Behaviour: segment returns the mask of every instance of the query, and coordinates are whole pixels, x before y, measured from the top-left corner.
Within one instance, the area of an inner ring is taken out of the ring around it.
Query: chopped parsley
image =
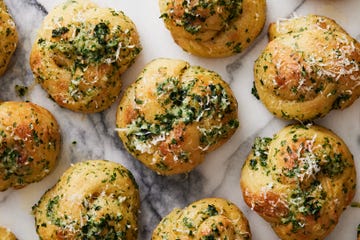
[[[281,221],[283,224],[287,224],[292,223],[292,232],[296,232],[305,226],[305,224],[301,219],[301,215],[310,216],[316,220],[320,217],[320,212],[323,206],[323,204],[327,197],[327,193],[323,190],[319,181],[313,180],[309,187],[302,190],[300,186],[294,189],[287,200],[288,204],[289,212],[287,216],[282,218]]]
[[[255,82],[253,82],[253,86],[251,90],[251,94],[257,99],[260,100],[260,99],[257,89],[255,85]]]
[[[194,224],[190,218],[186,217],[185,216],[182,220],[182,221],[185,227],[186,226],[188,228],[194,228]]]
[[[15,149],[14,149],[6,147],[5,148],[0,154],[0,160],[1,158],[0,165],[0,169],[1,167],[4,171],[4,175],[3,173],[2,179],[5,180],[9,179],[11,175],[16,175],[19,168],[21,164],[19,160],[21,157],[21,156],[20,152]]]
[[[204,213],[208,215],[209,216],[214,216],[218,215],[218,212],[215,206],[211,204],[210,203]]]
[[[324,158],[326,158],[326,163],[323,167],[323,172],[330,177],[333,177],[343,173],[344,169],[347,167],[347,163],[343,158],[341,153],[337,154],[336,153],[332,156],[328,155]]]
[[[170,131],[182,124],[186,126],[195,122],[200,123],[197,129],[201,132],[200,139],[201,146],[204,150],[215,144],[221,139],[225,137],[232,131],[238,127],[239,123],[237,119],[231,119],[224,123],[220,122],[228,114],[232,112],[230,97],[224,87],[220,84],[211,84],[199,87],[200,89],[193,91],[195,84],[199,80],[195,78],[181,83],[177,77],[170,77],[157,84],[155,91],[159,103],[163,106],[164,112],[160,114],[156,114],[152,122],[146,120],[144,115],[143,117],[139,111],[137,118],[133,119],[130,124],[128,124],[124,130],[129,140],[127,146],[131,151],[137,150],[143,152],[152,153],[154,145],[161,141],[165,141],[166,137]],[[188,152],[180,151],[176,151],[176,159],[184,162],[188,162],[190,157]],[[220,121],[218,125],[202,127],[201,121],[205,119],[212,119]],[[177,145],[182,141],[181,137],[177,139],[172,138],[169,144]],[[134,98],[136,104],[142,104],[144,101]],[[164,170],[165,168],[161,163],[157,168]]]
[[[252,148],[254,156],[252,163],[254,166],[253,170],[256,170],[256,165],[259,161],[261,167],[267,167],[268,163],[267,164],[268,152],[268,147],[270,143],[272,140],[272,138],[266,138],[268,137],[263,138],[257,137],[255,140],[255,142]]]
[[[69,32],[69,28],[65,27],[58,27],[60,28],[53,29],[52,32],[52,36],[53,38],[58,37],[68,32]]]
[[[101,21],[94,24],[86,22],[59,27],[52,30],[52,39],[46,39],[42,38],[38,40],[39,46],[52,52],[54,56],[58,56],[64,60],[59,61],[55,61],[60,67],[65,69],[71,73],[71,80],[67,91],[74,101],[78,101],[82,98],[92,96],[100,91],[92,87],[83,87],[89,83],[84,84],[84,74],[89,66],[95,66],[103,64],[110,65],[116,70],[109,73],[113,75],[124,66],[132,63],[141,50],[141,47],[134,45],[131,35],[135,29],[124,29],[119,26],[111,26],[109,21]],[[71,31],[70,35],[63,38],[61,36]],[[43,81],[42,77],[38,76],[39,82]],[[91,97],[88,103],[91,104]],[[108,78],[112,77],[109,74]],[[108,84],[114,84],[109,82]]]
[[[167,21],[171,20],[175,22],[177,26],[182,26],[184,30],[191,34],[195,34],[200,32],[205,31],[208,26],[207,19],[214,16],[218,15],[217,17],[222,21],[221,24],[223,28],[227,26],[234,19],[241,14],[242,10],[242,0],[233,0],[211,1],[199,1],[195,3],[193,1],[190,5],[189,2],[184,0],[181,7],[177,6],[171,6],[166,12],[161,14],[160,18],[165,19],[163,20]],[[178,14],[179,11],[174,10],[178,7],[180,8],[181,14]]]
[[[343,93],[339,95],[334,102],[332,106],[333,109],[341,109],[341,108],[346,102],[348,100],[351,98],[351,94],[345,93]]]
[[[23,97],[26,95],[28,91],[28,87],[26,86],[19,85],[15,85],[15,89],[16,93],[18,96]]]

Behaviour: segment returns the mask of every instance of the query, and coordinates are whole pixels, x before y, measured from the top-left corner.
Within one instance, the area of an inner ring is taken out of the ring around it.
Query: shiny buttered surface
[[[77,163],[69,168],[62,176],[55,186],[46,192],[37,204],[33,208],[33,213],[35,217],[36,229],[38,234],[41,239],[118,239],[136,240],[138,228],[137,225],[137,217],[140,205],[138,187],[131,172],[120,164],[103,160],[90,160]]]
[[[170,31],[175,42],[186,51],[195,55],[206,57],[224,57],[233,55],[241,52],[251,44],[259,34],[264,26],[266,15],[266,4],[265,0],[207,0],[203,1],[199,0],[159,0],[161,16],[164,21],[166,28]]]
[[[160,240],[167,239],[171,240],[180,239],[196,240],[211,239],[244,240],[251,239],[251,234],[248,222],[244,215],[237,206],[227,200],[219,198],[207,198],[195,202],[183,209],[175,209],[166,216],[161,221],[154,231],[153,230],[152,240]]]
[[[280,21],[270,25],[269,32],[270,42],[256,61],[254,69],[256,90],[260,99],[272,114],[285,119],[309,120],[324,116],[333,109],[344,109],[353,103],[360,95],[360,44],[350,36],[334,21],[326,17],[311,15]]]
[[[241,172],[241,186],[244,199],[247,205],[270,223],[273,229],[281,239],[297,240],[306,239],[324,239],[335,227],[344,209],[348,206],[355,194],[356,180],[356,174],[353,157],[346,145],[339,137],[329,130],[319,126],[290,125],[284,128],[272,138],[257,138]]]
[[[0,107],[0,192],[10,188],[21,188],[31,183],[39,181],[49,174],[55,167],[60,150],[61,142],[60,130],[56,120],[50,112],[43,108],[35,104],[26,102],[1,102]]]
[[[190,171],[204,160],[205,154],[219,147],[229,139],[238,127],[237,102],[227,83],[216,73],[198,66],[190,66],[186,61],[170,59],[156,59],[147,65],[137,79],[126,91],[118,107],[116,124],[118,133],[126,148],[134,157],[138,159],[151,169],[162,175],[185,173]]]
[[[0,226],[0,240],[17,240],[16,236],[9,230],[6,228]]]
[[[120,92],[122,82],[120,76],[134,61],[141,49],[139,38],[135,25],[123,12],[108,8],[101,8],[87,0],[69,0],[54,9],[46,16],[31,50],[30,64],[36,80],[60,106],[76,111],[87,113],[98,112],[105,110],[116,100]]]
[[[15,24],[7,9],[7,8],[3,0],[0,0],[0,76],[3,75],[6,70],[12,56],[17,46],[18,40],[18,35]]]

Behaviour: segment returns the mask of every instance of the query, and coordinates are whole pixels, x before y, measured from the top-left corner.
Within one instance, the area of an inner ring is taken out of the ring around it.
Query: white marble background
[[[290,17],[295,11],[298,16],[311,13],[324,15],[335,19],[353,36],[360,40],[360,0],[268,0],[268,19],[263,32],[252,47],[243,53],[232,57],[220,59],[206,59],[192,56],[182,51],[173,41],[161,20],[156,0],[96,0],[100,5],[122,10],[136,23],[142,42],[143,50],[136,62],[122,77],[125,87],[133,81],[147,62],[158,57],[180,58],[188,61],[192,64],[202,66],[218,72],[231,85],[239,104],[240,128],[229,142],[208,156],[206,161],[195,170],[187,175],[164,177],[156,175],[130,156],[124,149],[114,130],[117,102],[108,110],[102,113],[87,115],[72,112],[58,107],[34,81],[28,64],[29,52],[37,30],[46,13],[63,0],[5,0],[17,24],[20,37],[18,48],[6,74],[1,79],[0,100],[29,100],[49,109],[56,117],[62,130],[63,139],[61,156],[55,171],[39,183],[32,184],[20,190],[11,190],[0,193],[0,224],[11,229],[20,240],[30,240],[37,239],[31,208],[46,190],[52,186],[71,163],[89,159],[107,159],[121,163],[132,171],[140,187],[141,207],[139,226],[139,240],[150,239],[152,231],[160,220],[175,207],[183,207],[196,200],[206,197],[224,197],[237,204],[249,219],[254,240],[268,240],[277,239],[268,224],[246,206],[243,201],[239,185],[240,169],[256,136],[271,136],[289,122],[274,118],[255,97],[251,96],[253,62],[267,43],[266,31],[268,23],[282,17]],[[355,158],[357,169],[360,169],[360,99],[349,108],[343,111],[334,111],[316,123],[332,129],[347,143]],[[349,207],[342,216],[338,225],[328,239],[356,239],[356,227],[360,222],[360,209]],[[17,96],[14,89],[15,85],[29,86],[29,93],[23,99]],[[358,190],[353,202],[360,202],[360,194]]]

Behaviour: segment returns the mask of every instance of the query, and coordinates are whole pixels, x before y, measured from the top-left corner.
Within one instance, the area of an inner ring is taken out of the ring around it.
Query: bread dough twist
[[[137,217],[140,203],[138,187],[133,176],[130,171],[118,163],[101,160],[90,160],[77,163],[72,166],[64,173],[56,184],[42,196],[38,203],[33,208],[33,213],[35,217],[36,229],[38,234],[41,239],[54,239],[58,240],[65,239],[120,239],[137,240]]]
[[[269,32],[270,42],[256,61],[254,66],[255,84],[259,98],[270,111],[279,118],[294,119],[302,121],[314,119],[324,116],[332,109],[343,109],[351,105],[360,96],[360,44],[350,36],[334,21],[325,17],[312,15],[286,20],[270,25]]]
[[[240,240],[251,239],[251,234],[248,222],[247,220],[238,207],[229,201],[219,198],[207,198],[195,202],[183,209],[176,208],[165,217],[161,221],[154,231],[153,230],[152,240],[158,240],[167,239],[171,240],[178,239],[198,240],[207,239],[217,239]]]
[[[319,126],[290,125],[281,130],[272,138],[257,138],[251,152],[243,166],[241,174],[241,186],[245,203],[271,224],[272,228],[281,239],[297,240],[306,239],[312,240],[325,238],[335,227],[343,211],[350,203],[355,194],[356,174],[353,157],[346,145],[339,137],[329,130]]]
[[[264,25],[266,16],[266,4],[265,0],[209,0],[202,1],[198,0],[159,0],[161,16],[164,21],[165,25],[171,33],[176,43],[185,50],[195,55],[206,57],[223,57],[233,55],[241,52],[249,46],[255,39],[261,31]]]
[[[18,41],[18,35],[15,23],[12,18],[8,11],[6,6],[3,0],[0,0],[0,76],[4,74],[7,68],[11,58],[16,49]]]
[[[60,150],[61,144],[61,139],[60,130],[57,122],[53,115],[47,110],[35,104],[26,102],[2,102],[0,105],[0,192],[12,187],[16,189],[24,187],[31,183],[39,181],[49,174],[55,167]]]
[[[61,106],[76,111],[87,113],[99,112],[108,108],[118,98],[122,82],[120,76],[135,60],[141,49],[139,38],[135,25],[123,12],[108,8],[101,8],[87,0],[67,0],[66,2],[56,7],[46,16],[31,50],[30,65],[36,79],[49,94],[52,99]]]
[[[134,83],[126,90],[118,108],[116,124],[119,136],[130,153],[151,169],[162,175],[168,175],[188,172],[201,163],[207,153],[221,146],[233,135],[238,126],[237,102],[227,83],[216,73],[198,66],[190,66],[186,61],[170,59],[156,59],[148,64]]]

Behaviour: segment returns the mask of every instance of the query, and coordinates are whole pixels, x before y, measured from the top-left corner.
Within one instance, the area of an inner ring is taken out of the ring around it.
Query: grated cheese
[[[302,163],[300,167],[300,172],[301,172],[298,176],[301,182],[302,181],[310,177],[311,175],[314,179],[317,172],[318,173],[321,169],[319,165],[317,163],[317,157],[314,153],[313,151],[314,147],[314,143],[317,137],[316,133],[311,140],[306,140],[304,146],[300,145],[297,151],[297,159]]]

